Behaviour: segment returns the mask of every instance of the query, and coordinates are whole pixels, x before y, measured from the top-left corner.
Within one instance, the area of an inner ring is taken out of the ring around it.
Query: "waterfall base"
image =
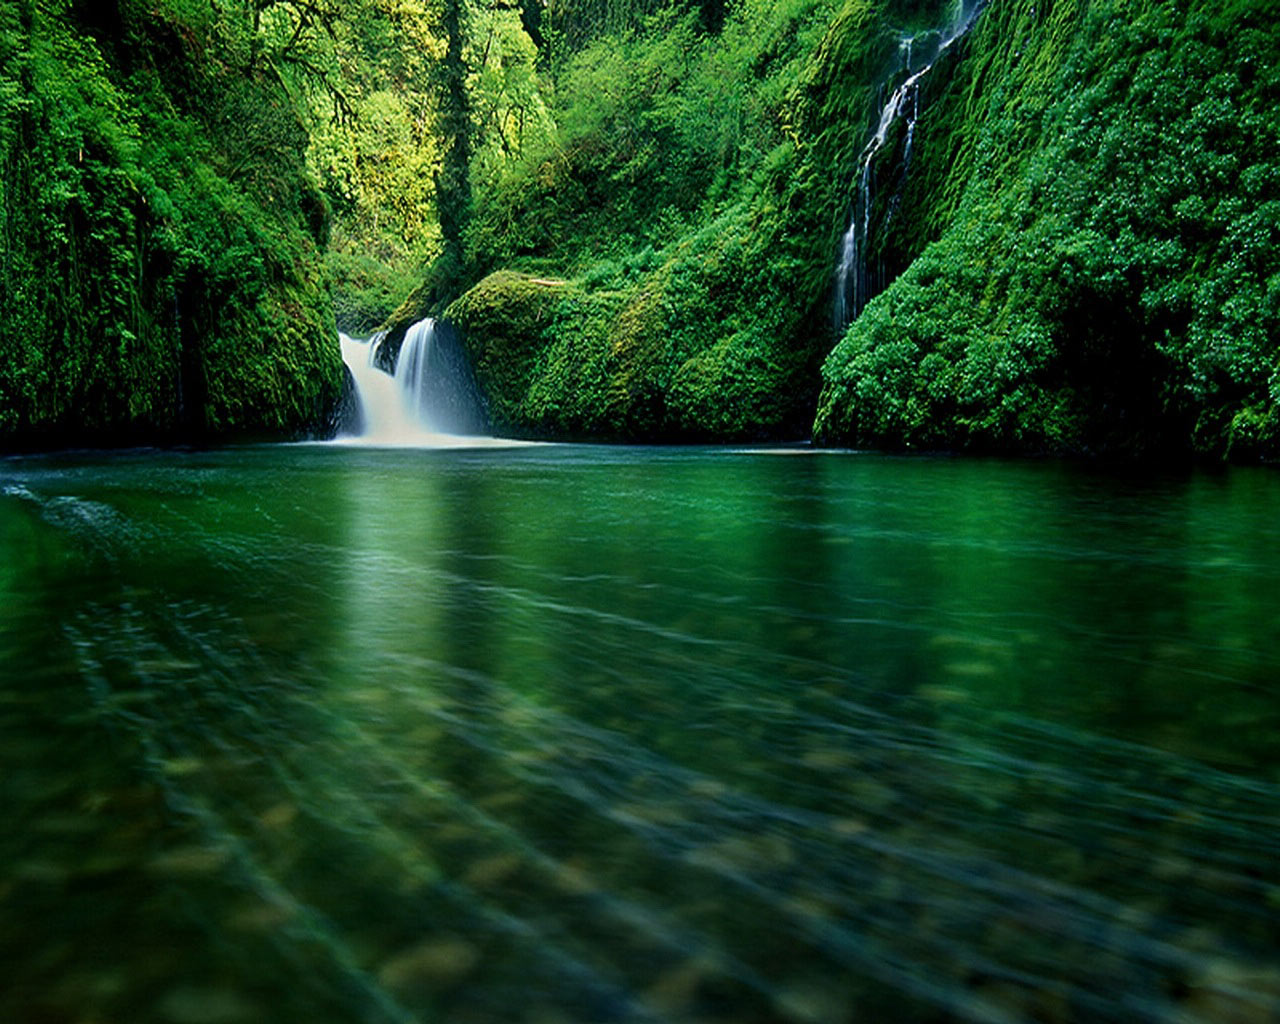
[[[471,445],[484,438],[486,426],[482,403],[456,334],[431,318],[410,326],[400,347],[393,376],[378,366],[383,334],[364,340],[339,335],[343,359],[353,382],[358,414],[348,417],[345,433],[336,438],[340,442],[382,446],[437,447]]]

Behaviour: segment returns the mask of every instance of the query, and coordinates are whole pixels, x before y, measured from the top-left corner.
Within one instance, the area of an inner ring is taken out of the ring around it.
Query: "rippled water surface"
[[[300,446],[207,452],[61,456],[0,460],[0,1021],[18,1024],[255,1024],[259,1022],[554,1022],[1277,1021],[1280,1008],[1280,475],[1265,470],[1132,478],[1085,467],[839,454],[553,447],[425,451]]]

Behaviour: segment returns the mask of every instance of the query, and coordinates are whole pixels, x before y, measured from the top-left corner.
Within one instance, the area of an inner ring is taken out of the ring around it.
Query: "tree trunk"
[[[437,205],[444,247],[442,273],[437,276],[437,294],[443,294],[459,284],[465,269],[465,238],[472,207],[472,192],[469,171],[471,151],[471,114],[466,82],[467,70],[463,53],[466,14],[464,0],[442,0],[441,29],[446,42],[446,51],[438,72],[440,77],[441,129],[444,145],[442,169],[436,179]]]

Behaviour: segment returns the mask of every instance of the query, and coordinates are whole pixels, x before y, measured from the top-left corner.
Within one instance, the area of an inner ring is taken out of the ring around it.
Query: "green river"
[[[820,451],[504,446],[431,450],[302,445],[0,459],[0,1018],[5,1024],[486,1024],[1170,1021],[1242,1024],[1280,1020],[1280,474],[1258,468],[1140,475],[1064,463],[911,458]]]

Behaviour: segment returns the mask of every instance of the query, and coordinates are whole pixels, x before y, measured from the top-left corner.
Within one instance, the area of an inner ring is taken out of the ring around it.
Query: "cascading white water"
[[[861,311],[869,299],[872,283],[867,264],[869,248],[873,199],[872,163],[885,144],[891,128],[900,118],[906,118],[903,158],[904,172],[910,160],[919,110],[919,90],[921,82],[951,45],[965,35],[976,19],[981,7],[981,3],[961,6],[957,21],[943,34],[929,33],[937,42],[929,61],[913,71],[913,57],[919,36],[905,36],[899,40],[900,71],[908,75],[893,91],[882,108],[877,129],[860,154],[852,214],[849,226],[843,238],[835,283],[834,319],[837,330],[843,330]]]
[[[395,380],[401,399],[401,404],[412,420],[426,428],[430,433],[440,433],[439,425],[433,421],[430,409],[425,399],[424,380],[435,342],[435,319],[428,318],[416,323],[408,329],[404,338],[396,365]]]
[[[364,342],[339,334],[343,359],[351,372],[364,428],[353,439],[362,443],[382,445],[433,446],[448,442],[449,438],[432,420],[431,411],[424,398],[424,385],[435,337],[435,321],[429,318],[413,325],[407,332],[401,347],[394,378],[377,366],[378,347],[385,338],[381,333]]]

